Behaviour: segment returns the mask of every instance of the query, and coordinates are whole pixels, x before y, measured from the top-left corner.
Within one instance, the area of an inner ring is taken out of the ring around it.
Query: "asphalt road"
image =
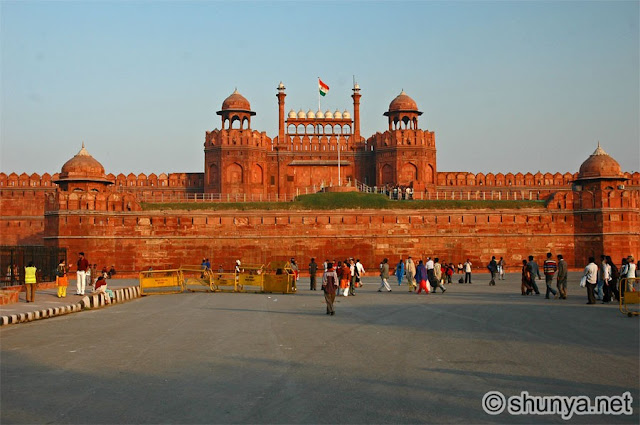
[[[573,273],[568,300],[545,300],[543,296],[520,296],[516,274],[490,288],[485,276],[476,276],[474,285],[452,285],[445,294],[416,295],[394,285],[392,293],[377,293],[378,279],[368,278],[356,297],[339,298],[336,316],[326,316],[322,292],[309,292],[307,280],[301,278],[298,295],[192,293],[150,296],[124,304],[0,329],[1,345],[1,424],[24,423],[520,423],[639,423],[639,383],[640,319],[620,315],[615,305],[585,305],[586,297]],[[481,401],[485,392],[498,390],[508,397],[526,391],[533,395],[610,396],[631,392],[634,411],[632,416],[575,416],[567,422],[559,416],[511,416],[506,412],[492,417],[483,411]]]

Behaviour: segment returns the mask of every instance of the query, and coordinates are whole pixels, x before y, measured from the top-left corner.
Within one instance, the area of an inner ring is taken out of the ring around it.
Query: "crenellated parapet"
[[[562,174],[558,172],[554,174],[548,173],[543,174],[539,172],[534,174],[530,173],[509,173],[505,174],[501,173],[477,173],[477,174],[466,172],[438,172],[437,179],[439,189],[444,189],[452,187],[485,186],[538,188],[545,187],[563,188],[570,189],[571,182],[577,178],[578,173],[566,173]]]
[[[111,212],[134,211],[141,211],[142,209],[136,198],[135,194],[131,193],[105,192],[68,192],[57,190],[56,192],[47,195],[45,201],[45,215],[55,212],[68,211],[96,211]]]
[[[606,191],[600,195],[593,191],[582,191],[578,192],[572,191],[561,191],[552,193],[547,200],[547,208],[551,210],[564,210],[587,211],[597,209],[621,209],[636,210],[640,209],[640,191],[636,189],[630,190],[622,189],[612,189]]]
[[[203,173],[161,173],[157,175],[154,173],[147,175],[143,173],[137,174],[129,173],[127,176],[121,173],[117,175],[109,174],[106,178],[113,182],[116,190],[121,191],[125,190],[130,191],[164,191],[193,192],[201,192],[203,187]]]
[[[418,129],[416,130],[390,130],[383,133],[378,132],[369,138],[366,143],[369,149],[378,150],[389,148],[418,147],[435,148],[435,133],[431,131]]]
[[[224,129],[222,130],[216,129],[211,132],[207,131],[205,137],[205,152],[208,148],[218,146],[250,148],[256,148],[268,150],[272,150],[272,142],[265,132],[260,132],[256,130],[251,130],[247,129],[243,130],[237,129]]]
[[[19,175],[14,172],[7,175],[6,173],[0,171],[0,189],[24,189],[28,188],[51,189],[55,189],[56,185],[52,180],[56,180],[59,176],[58,172],[52,175],[48,173],[41,174],[36,173],[29,174],[23,173]]]

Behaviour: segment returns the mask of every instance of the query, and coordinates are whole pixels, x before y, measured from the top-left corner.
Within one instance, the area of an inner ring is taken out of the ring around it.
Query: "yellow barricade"
[[[297,291],[295,274],[289,262],[285,261],[273,261],[267,266],[268,272],[264,277],[264,284],[263,288],[264,292],[270,292],[293,293]]]
[[[171,294],[183,292],[182,280],[181,278],[179,269],[174,269],[170,270],[158,270],[139,272],[139,283],[141,295],[158,294]]]
[[[640,314],[638,306],[633,310],[629,309],[629,305],[636,305],[640,306],[640,278],[622,278],[620,281],[619,293],[620,291],[620,311],[630,317]]]
[[[236,290],[240,292],[263,292],[263,281],[264,275],[261,273],[245,273],[247,272],[238,274],[238,284]]]
[[[213,273],[209,270],[204,270],[199,266],[181,266],[179,269],[183,290],[191,292],[206,292],[213,291],[212,287]]]
[[[237,282],[236,277],[236,273],[221,273],[217,272],[213,273],[213,277],[211,285],[211,290],[217,292],[236,292],[236,284]]]
[[[264,265],[244,265],[240,273],[221,273],[203,269],[199,265],[181,266],[177,269],[144,271],[139,273],[140,290],[142,295],[159,294],[174,294],[186,291],[195,292],[270,292],[295,293],[297,289],[295,275],[288,262],[275,262],[269,264],[266,271]]]

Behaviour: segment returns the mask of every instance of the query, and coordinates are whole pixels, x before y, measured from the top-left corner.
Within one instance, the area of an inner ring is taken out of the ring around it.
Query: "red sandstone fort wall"
[[[482,271],[492,255],[505,257],[510,271],[518,271],[521,260],[530,254],[541,260],[547,252],[562,253],[572,267],[583,267],[587,255],[601,255],[604,239],[610,236],[588,231],[576,234],[576,217],[571,210],[545,209],[495,211],[491,210],[411,211],[348,210],[332,212],[304,211],[257,212],[235,211],[218,212],[158,211],[141,212],[60,211],[47,214],[47,244],[69,248],[70,253],[84,251],[92,262],[102,265],[115,264],[120,270],[142,270],[151,267],[158,269],[187,264],[198,264],[204,256],[210,258],[215,269],[221,264],[229,270],[237,257],[248,263],[262,263],[295,257],[304,265],[313,257],[320,260],[358,256],[369,269],[375,269],[382,258],[387,257],[393,262],[410,255],[414,257],[437,256],[443,261],[461,262],[468,258]],[[625,254],[638,252],[638,210],[628,213],[627,220],[637,226],[621,244]],[[580,219],[582,228],[589,230],[588,221],[598,219],[592,214]]]
[[[16,189],[0,189],[0,245],[43,245],[44,225],[44,201],[47,191],[36,187],[26,186],[20,186]]]

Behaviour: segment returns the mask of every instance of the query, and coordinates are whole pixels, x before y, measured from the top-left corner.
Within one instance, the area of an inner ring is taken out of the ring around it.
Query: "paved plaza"
[[[355,297],[338,298],[335,316],[326,316],[322,291],[310,292],[307,278],[300,278],[298,295],[267,294],[187,293],[178,295],[150,296],[105,308],[0,328],[1,346],[1,423],[489,423],[639,423],[639,319],[620,315],[616,305],[586,305],[585,290],[578,287],[578,273],[570,273],[569,300],[545,300],[543,295],[521,297],[517,273],[490,288],[487,275],[474,275],[474,285],[449,285],[446,294],[417,295],[408,293],[406,286],[392,286],[393,293],[378,293],[379,280],[370,276]],[[480,402],[487,391],[499,391],[507,397],[526,391],[533,395],[594,396],[632,394],[633,416],[575,416],[567,422],[559,416],[511,416],[506,411],[494,417],[485,413]]]

